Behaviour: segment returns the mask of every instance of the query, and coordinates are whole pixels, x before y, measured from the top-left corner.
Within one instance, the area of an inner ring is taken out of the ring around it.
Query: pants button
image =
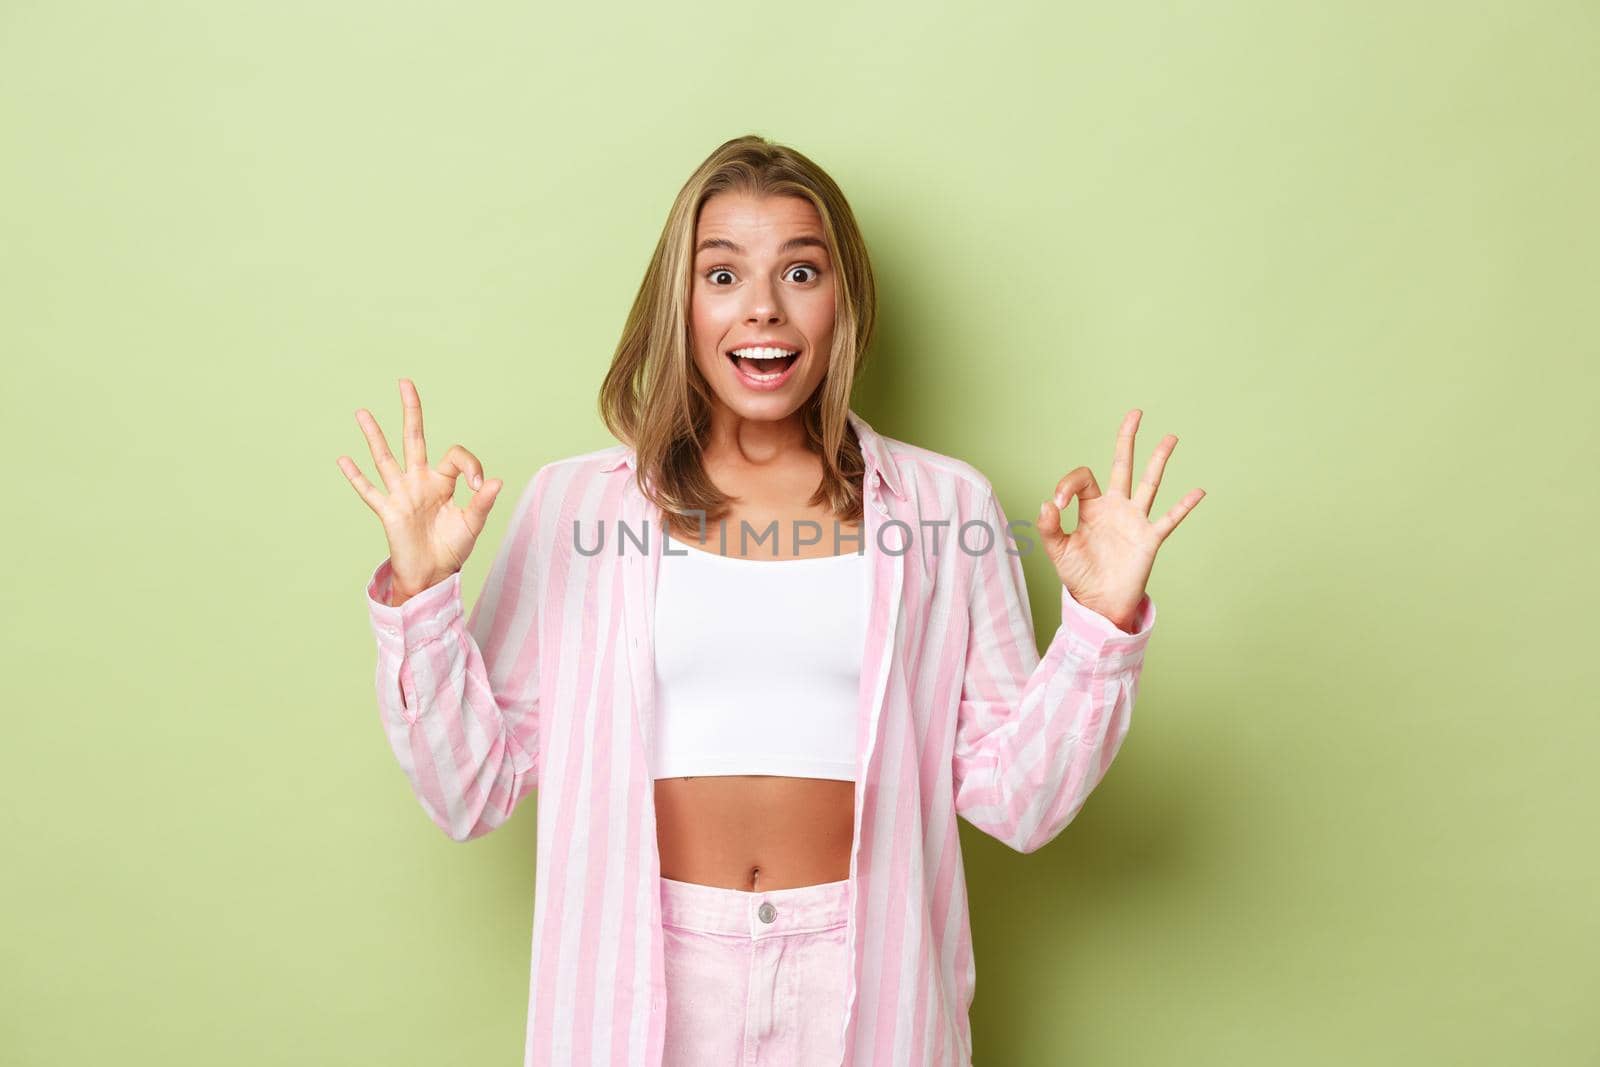
[[[777,912],[775,907],[769,902],[763,902],[758,911],[758,916],[763,923],[771,923],[775,920]]]

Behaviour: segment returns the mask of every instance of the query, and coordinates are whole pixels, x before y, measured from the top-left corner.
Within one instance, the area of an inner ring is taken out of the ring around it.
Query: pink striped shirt
[[[662,542],[659,514],[635,484],[633,451],[620,444],[546,463],[524,489],[470,617],[463,613],[459,572],[394,608],[387,606],[389,560],[378,566],[367,587],[381,719],[394,754],[428,816],[452,839],[465,842],[499,826],[537,785],[534,916],[525,1064],[658,1066],[662,1058],[665,989],[652,778],[653,598]],[[1020,852],[1033,852],[1061,833],[1105,774],[1127,732],[1156,606],[1145,596],[1131,635],[1061,591],[1062,622],[1040,657],[1019,557],[1037,534],[1015,535],[988,480],[969,463],[878,434],[853,410],[848,414],[865,454],[863,542],[872,589],[861,677],[848,939],[852,963],[843,1028],[845,1065],[969,1065],[972,1055],[969,1016],[976,976],[956,815]]]

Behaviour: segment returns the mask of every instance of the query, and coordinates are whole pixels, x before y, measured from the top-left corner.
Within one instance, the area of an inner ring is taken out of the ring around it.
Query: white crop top
[[[658,572],[654,620],[656,690],[651,778],[697,775],[761,774],[855,780],[856,774],[856,719],[867,606],[866,556],[853,552],[824,557],[761,560],[728,557],[666,538]]]

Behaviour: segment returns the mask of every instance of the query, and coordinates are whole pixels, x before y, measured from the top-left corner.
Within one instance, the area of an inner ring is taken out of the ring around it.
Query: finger
[[[384,436],[374,417],[365,408],[356,410],[356,418],[368,442],[370,452],[387,489],[392,493],[403,475],[403,470],[391,452]]]
[[[1086,466],[1080,466],[1067,474],[1058,483],[1051,498],[1058,509],[1064,509],[1075,494],[1081,502],[1098,498],[1102,494],[1091,470]]]
[[[483,471],[482,464],[472,452],[459,444],[455,444],[448,449],[444,457],[435,467],[435,471],[453,480],[464,473],[467,477],[469,486],[475,490],[482,487],[483,479]]]
[[[358,494],[374,512],[381,515],[381,508],[384,498],[378,491],[365,477],[353,460],[346,456],[339,456],[338,464]]]
[[[427,466],[422,414],[420,399],[415,386],[409,379],[400,378],[400,386],[404,416],[403,443],[407,470],[419,470]]]
[[[1168,434],[1162,439],[1148,463],[1141,481],[1135,491],[1132,498],[1146,516],[1148,516],[1161,481],[1166,461],[1175,447],[1178,439],[1176,435]]]
[[[1118,433],[1110,475],[1108,482],[1111,491],[1126,497],[1131,494],[1131,470],[1133,462],[1135,435],[1143,412],[1139,409],[1132,409],[1125,415]]]
[[[1161,543],[1193,508],[1205,497],[1204,489],[1197,488],[1189,493],[1178,503],[1153,524],[1157,537],[1157,544]]]
[[[493,479],[484,483],[480,489],[474,493],[463,510],[464,517],[475,538],[483,531],[494,502],[504,484],[501,479]]]

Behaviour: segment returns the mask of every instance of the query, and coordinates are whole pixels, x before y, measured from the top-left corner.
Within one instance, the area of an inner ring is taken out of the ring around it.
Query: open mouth
[[[784,379],[799,359],[799,352],[787,352],[771,347],[763,348],[739,349],[728,351],[725,355],[743,376],[757,383],[775,383]]]

